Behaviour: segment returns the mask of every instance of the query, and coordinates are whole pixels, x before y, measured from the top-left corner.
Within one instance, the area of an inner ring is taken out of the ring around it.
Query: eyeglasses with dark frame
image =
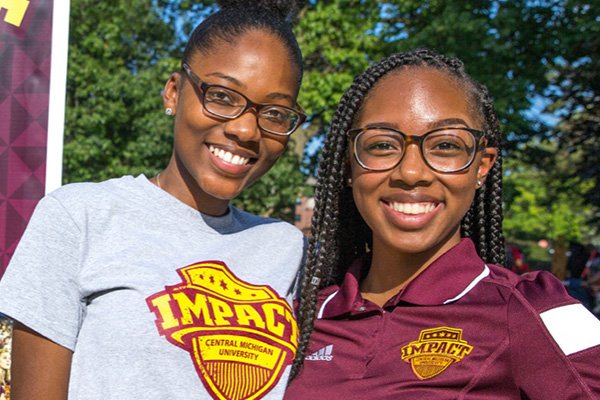
[[[208,113],[221,118],[230,119],[234,119],[245,113],[249,109],[253,109],[257,116],[257,123],[260,128],[265,131],[276,135],[285,136],[291,135],[306,118],[305,113],[290,107],[274,104],[261,104],[253,102],[244,95],[232,89],[219,85],[208,84],[202,81],[191,69],[185,62],[182,66],[185,73],[200,93],[203,107]]]
[[[411,144],[418,144],[423,161],[435,172],[449,173],[459,172],[468,168],[472,163],[477,152],[486,146],[485,132],[479,130],[463,127],[448,127],[438,128],[427,132],[422,135],[408,135],[401,131],[390,127],[371,127],[352,129],[347,132],[353,144],[352,151],[358,164],[365,169],[376,171],[384,171],[393,169],[400,164],[406,152],[406,148]]]

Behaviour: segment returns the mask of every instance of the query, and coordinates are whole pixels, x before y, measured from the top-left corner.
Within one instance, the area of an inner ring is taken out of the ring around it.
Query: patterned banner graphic
[[[0,276],[2,275],[36,205],[45,192],[47,171],[47,157],[51,80],[51,71],[54,61],[51,56],[55,48],[52,42],[55,33],[52,24],[56,6],[52,0],[29,1],[25,0],[0,0]],[[63,103],[59,109],[64,115],[64,85],[62,85],[62,94],[53,99]],[[60,0],[61,7],[67,7],[67,21],[55,21],[68,27],[68,1]],[[64,45],[66,50],[68,38],[68,32]]]

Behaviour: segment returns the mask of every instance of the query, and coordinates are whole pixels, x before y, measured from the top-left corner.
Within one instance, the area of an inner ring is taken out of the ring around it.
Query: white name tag
[[[581,304],[572,304],[566,306],[558,307],[541,313],[540,316],[548,330],[565,355],[569,355],[592,347],[600,344],[600,321]]]

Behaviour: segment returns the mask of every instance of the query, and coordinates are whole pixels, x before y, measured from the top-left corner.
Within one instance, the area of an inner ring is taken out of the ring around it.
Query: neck
[[[418,276],[437,259],[461,240],[458,234],[453,240],[443,243],[436,247],[427,251],[416,253],[399,252],[392,248],[378,241],[374,238],[371,264],[368,274],[362,281],[360,285],[361,294],[364,298],[373,302],[381,307],[391,298],[401,291],[406,285]]]
[[[418,255],[405,254],[391,258],[385,252],[379,251],[374,247],[373,251],[373,255],[369,271],[367,275],[360,284],[361,292],[363,298],[370,300],[381,307],[392,297],[396,294],[411,280],[426,268],[429,264],[426,260],[422,260]]]
[[[201,190],[193,177],[184,169],[180,168],[175,156],[172,157],[168,165],[158,176],[154,178],[154,183],[162,189],[189,206],[204,214],[214,216],[223,216],[228,212],[229,200],[218,200]]]

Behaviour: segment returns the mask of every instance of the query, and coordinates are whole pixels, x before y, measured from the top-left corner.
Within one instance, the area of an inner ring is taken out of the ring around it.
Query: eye
[[[464,148],[459,142],[451,140],[446,140],[448,141],[441,141],[435,144],[432,148],[433,150],[448,151],[453,151],[460,150]]]
[[[216,103],[220,105],[232,106],[236,106],[237,101],[237,97],[234,93],[222,88],[216,87],[211,87],[206,91],[205,96],[205,101],[212,103]]]
[[[397,149],[396,148],[393,143],[391,143],[388,141],[375,141],[366,145],[365,150],[375,153],[378,152],[392,151]]]
[[[261,111],[261,117],[262,117],[269,120],[273,122],[281,122],[285,121],[289,119],[289,114],[286,110],[274,107],[270,107],[272,108],[267,108]]]
[[[397,153],[402,152],[402,141],[401,137],[385,132],[367,130],[359,138],[358,144],[361,151],[373,156],[385,156]]]
[[[470,152],[469,151],[472,146],[467,145],[464,138],[460,135],[452,134],[439,134],[427,138],[424,145],[426,152],[433,155],[449,157]]]

